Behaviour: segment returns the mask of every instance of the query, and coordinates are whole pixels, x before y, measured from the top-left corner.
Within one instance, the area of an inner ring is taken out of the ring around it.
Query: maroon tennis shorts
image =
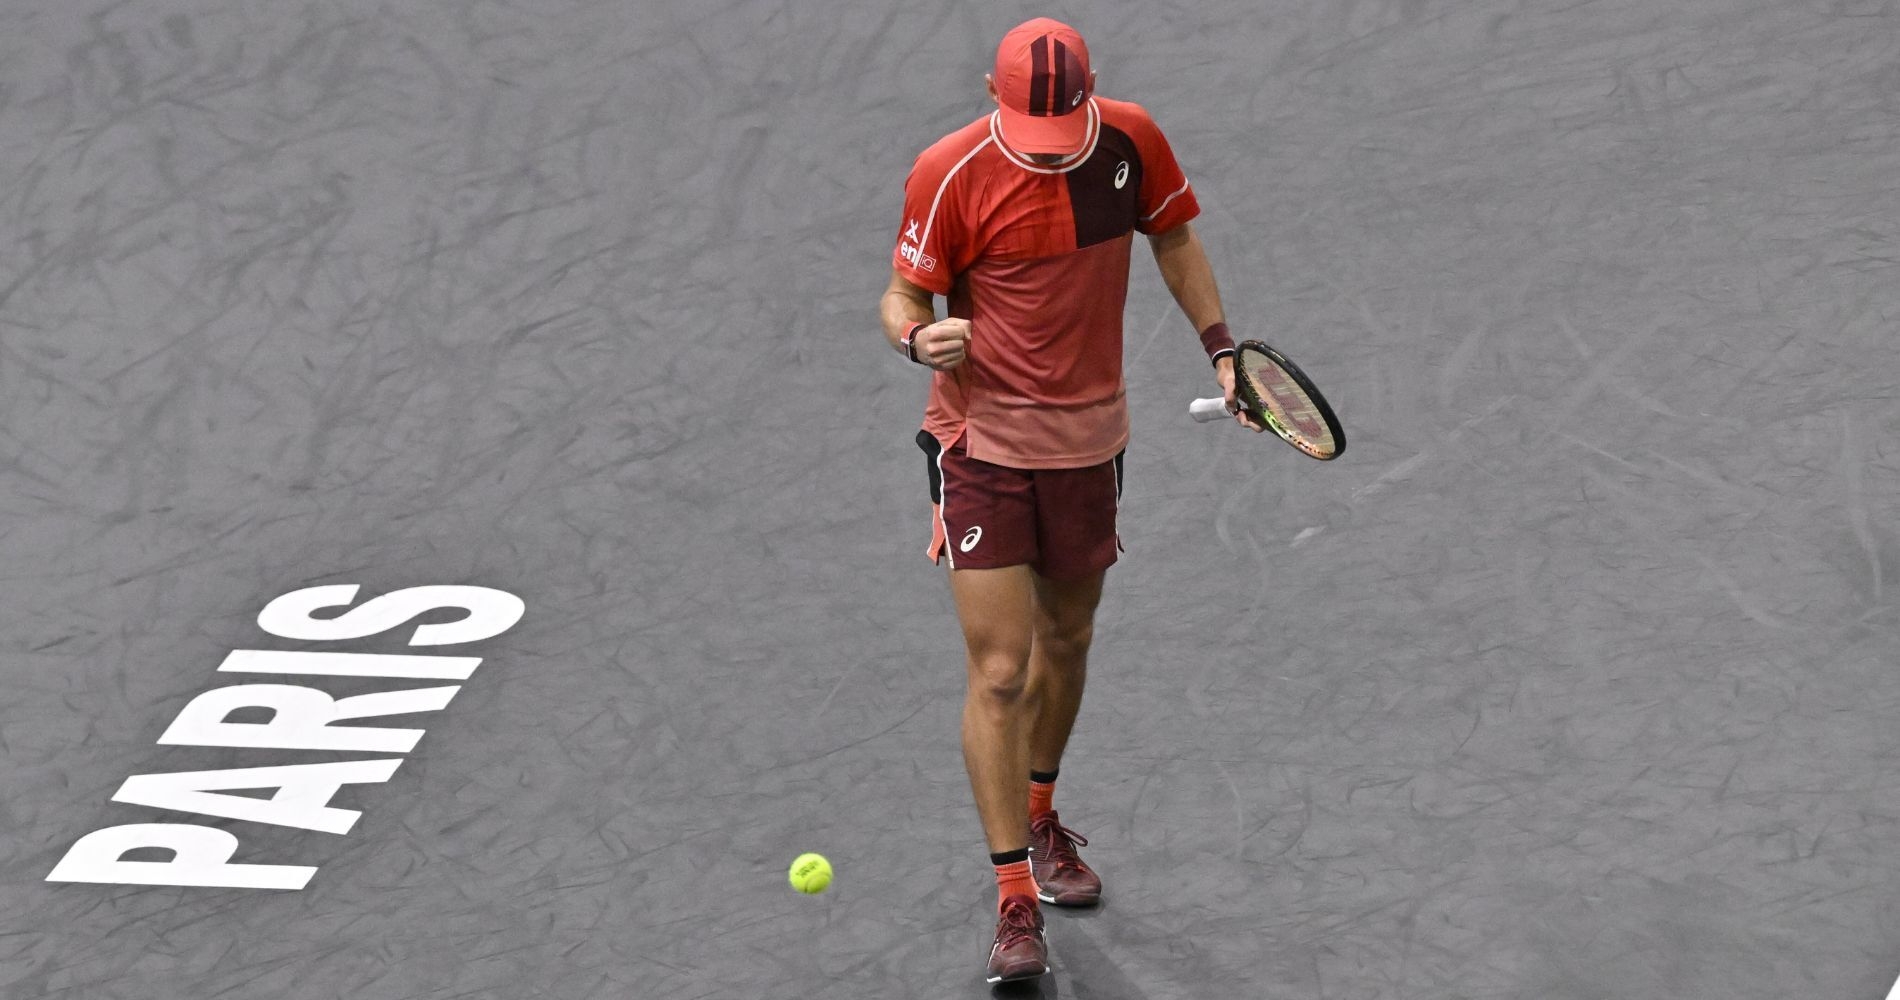
[[[1116,526],[1123,471],[1123,454],[1093,467],[1074,469],[1016,469],[969,458],[961,438],[946,452],[928,432],[920,432],[916,440],[927,456],[933,515],[933,537],[926,554],[936,563],[948,558],[951,569],[990,569],[1026,564],[1045,578],[1065,581],[1083,579],[1116,563],[1120,546]]]

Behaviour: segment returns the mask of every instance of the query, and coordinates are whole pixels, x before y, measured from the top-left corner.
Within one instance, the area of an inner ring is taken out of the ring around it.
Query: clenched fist
[[[918,360],[936,370],[949,371],[961,365],[968,359],[972,328],[968,319],[948,318],[933,323],[918,330],[912,338],[912,344]]]

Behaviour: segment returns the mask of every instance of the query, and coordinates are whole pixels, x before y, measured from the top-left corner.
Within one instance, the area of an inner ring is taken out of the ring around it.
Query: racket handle
[[[1198,422],[1209,422],[1225,419],[1231,419],[1232,415],[1226,406],[1225,400],[1220,397],[1198,398],[1189,405],[1190,416]]]

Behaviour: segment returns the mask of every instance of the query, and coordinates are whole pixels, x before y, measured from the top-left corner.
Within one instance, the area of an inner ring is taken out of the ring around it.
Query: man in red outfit
[[[1134,233],[1146,235],[1166,285],[1199,335],[1232,410],[1233,350],[1212,270],[1190,223],[1199,205],[1164,136],[1142,107],[1096,96],[1088,49],[1073,27],[1041,17],[1013,28],[1001,41],[988,89],[998,109],[938,141],[918,157],[908,180],[891,281],[879,309],[891,347],[935,372],[918,444],[927,452],[933,508],[931,559],[946,563],[967,649],[968,688],[961,725],[964,756],[999,886],[999,920],[987,970],[990,983],[1031,978],[1049,971],[1039,903],[1085,906],[1099,902],[1102,882],[1075,851],[1087,839],[1062,825],[1051,803],[1059,764],[1081,702],[1094,618],[1107,568],[1118,559],[1116,519],[1129,426],[1122,369],[1122,323]],[[948,298],[948,319],[936,319],[935,295]]]

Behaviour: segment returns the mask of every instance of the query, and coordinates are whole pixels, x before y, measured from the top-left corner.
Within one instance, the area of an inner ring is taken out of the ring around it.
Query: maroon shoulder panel
[[[1133,231],[1139,218],[1139,195],[1142,188],[1143,169],[1136,142],[1130,135],[1103,122],[1097,148],[1088,160],[1065,175],[1074,216],[1077,247],[1082,248],[1111,240]]]

